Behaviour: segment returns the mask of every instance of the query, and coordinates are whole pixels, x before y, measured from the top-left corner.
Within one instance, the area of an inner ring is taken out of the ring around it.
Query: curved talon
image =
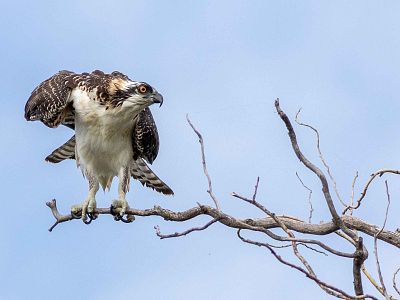
[[[125,223],[132,223],[135,219],[136,218],[132,215],[127,215],[126,219],[125,219],[122,217],[120,217],[120,220]]]
[[[85,224],[88,225],[94,220],[97,218],[97,215],[91,212],[89,212],[85,215],[87,216],[89,220],[85,219],[82,219]]]
[[[120,213],[116,212],[116,208],[112,203],[110,207],[110,212],[113,217],[114,215],[114,220],[117,221],[121,221],[125,223],[130,223],[134,221],[135,219],[135,217],[133,215],[126,215],[126,214],[123,210],[123,207]],[[124,218],[124,216],[125,214],[126,216],[126,218]]]
[[[82,221],[86,224],[90,224],[92,220],[96,219],[97,217],[98,216],[94,213],[96,206],[96,201],[94,197],[90,197],[90,194],[89,197],[81,204],[83,205],[78,206],[81,210],[81,217]],[[88,219],[89,217],[89,221]]]
[[[81,220],[87,225],[89,225],[92,221],[93,219],[89,217],[89,220],[85,219],[87,220],[83,219]]]
[[[112,203],[110,206],[110,212],[112,216],[115,216],[116,215],[115,208]]]
[[[91,221],[97,219],[98,215],[98,214],[92,212],[88,212],[87,215]]]
[[[124,217],[119,215],[120,214],[115,214],[114,216],[114,220],[117,221],[122,221],[124,223],[132,223],[135,219],[135,217],[131,215],[127,215],[127,216],[125,219]]]
[[[121,216],[115,211],[116,207],[113,206],[115,205],[111,204],[110,208],[110,212],[113,217],[114,215],[114,220],[117,221],[121,220]]]

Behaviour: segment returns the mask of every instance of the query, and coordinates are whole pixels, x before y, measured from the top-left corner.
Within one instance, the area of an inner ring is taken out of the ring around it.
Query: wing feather
[[[133,178],[140,181],[144,185],[166,195],[172,195],[174,194],[171,188],[164,182],[153,172],[142,158],[138,158],[137,160],[132,161],[130,168],[130,173]],[[58,163],[66,159],[76,159],[75,152],[75,146],[76,144],[75,135],[68,140],[68,141],[58,148],[54,150],[51,154],[47,156],[45,160],[49,162]]]
[[[76,142],[75,135],[74,135],[66,142],[61,146],[56,149],[49,155],[44,159],[47,161],[53,163],[58,163],[66,159],[75,159],[75,150]]]
[[[25,116],[26,120],[31,121],[39,120],[49,127],[54,128],[61,124],[74,129],[75,125],[74,123],[75,119],[74,110],[72,105],[71,92],[74,88],[79,88],[89,92],[96,90],[96,101],[105,105],[109,104],[115,106],[119,104],[118,93],[119,89],[109,89],[111,82],[117,83],[121,81],[130,81],[129,77],[119,72],[115,71],[110,74],[107,74],[99,70],[96,70],[91,73],[85,73],[79,74],[68,71],[61,71],[44,81],[37,87],[33,91],[25,106]]]
[[[133,136],[132,140],[133,146],[134,157],[135,161],[139,157],[144,159],[151,164],[156,158],[158,154],[159,146],[159,138],[157,128],[150,110],[147,106],[138,116],[138,120],[133,132]]]
[[[73,78],[75,74],[69,71],[61,71],[40,84],[39,86],[35,88],[27,102],[25,108],[25,116],[26,120],[31,121],[40,120],[47,126],[52,128],[56,127],[61,123],[62,123],[65,117],[72,108],[70,97],[71,91],[75,86]]]
[[[135,179],[139,180],[142,184],[155,190],[166,195],[175,195],[171,188],[156,175],[149,167],[143,159],[140,158],[132,163],[130,170],[131,176]]]

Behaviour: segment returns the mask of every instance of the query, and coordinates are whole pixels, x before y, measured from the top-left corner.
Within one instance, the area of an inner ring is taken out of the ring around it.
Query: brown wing
[[[62,145],[56,149],[49,155],[45,158],[45,161],[53,163],[58,163],[66,159],[75,159],[75,150],[76,142],[75,135]]]
[[[32,93],[25,106],[25,116],[26,120],[31,121],[39,120],[49,127],[56,127],[61,123],[72,107],[70,99],[71,90],[76,86],[74,82],[73,77],[77,75],[72,72],[68,71],[61,71],[40,84]]]
[[[89,92],[96,90],[96,99],[100,104],[117,106],[119,101],[115,94],[118,90],[118,84],[122,81],[130,80],[127,76],[119,72],[114,72],[107,74],[98,70],[96,70],[91,73],[86,73],[78,74],[68,71],[61,71],[43,82],[33,91],[25,106],[25,118],[29,121],[39,120],[49,127],[57,127],[60,123],[74,129],[74,112],[70,95],[72,90],[77,87]],[[109,88],[114,84],[116,88]]]
[[[151,164],[153,163],[157,156],[159,148],[159,138],[157,128],[150,110],[149,108],[145,108],[138,116],[138,120],[133,132],[133,137],[132,141],[133,145],[134,159],[143,158]]]

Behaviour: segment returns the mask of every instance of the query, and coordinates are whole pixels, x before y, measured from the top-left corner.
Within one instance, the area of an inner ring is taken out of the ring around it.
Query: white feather
[[[75,112],[76,151],[78,163],[84,172],[88,172],[96,177],[103,186],[110,184],[113,177],[117,175],[122,168],[130,165],[133,159],[132,140],[132,130],[136,121],[137,116],[144,107],[127,101],[121,106],[114,108],[111,107],[107,109],[105,105],[101,105],[97,102],[93,100],[93,95],[77,88],[72,91],[71,96]]]

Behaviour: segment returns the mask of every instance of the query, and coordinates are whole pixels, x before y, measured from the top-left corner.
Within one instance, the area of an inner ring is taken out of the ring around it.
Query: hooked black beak
[[[151,96],[151,97],[153,101],[153,103],[160,103],[160,107],[162,106],[163,102],[163,96],[157,92],[155,94]]]

